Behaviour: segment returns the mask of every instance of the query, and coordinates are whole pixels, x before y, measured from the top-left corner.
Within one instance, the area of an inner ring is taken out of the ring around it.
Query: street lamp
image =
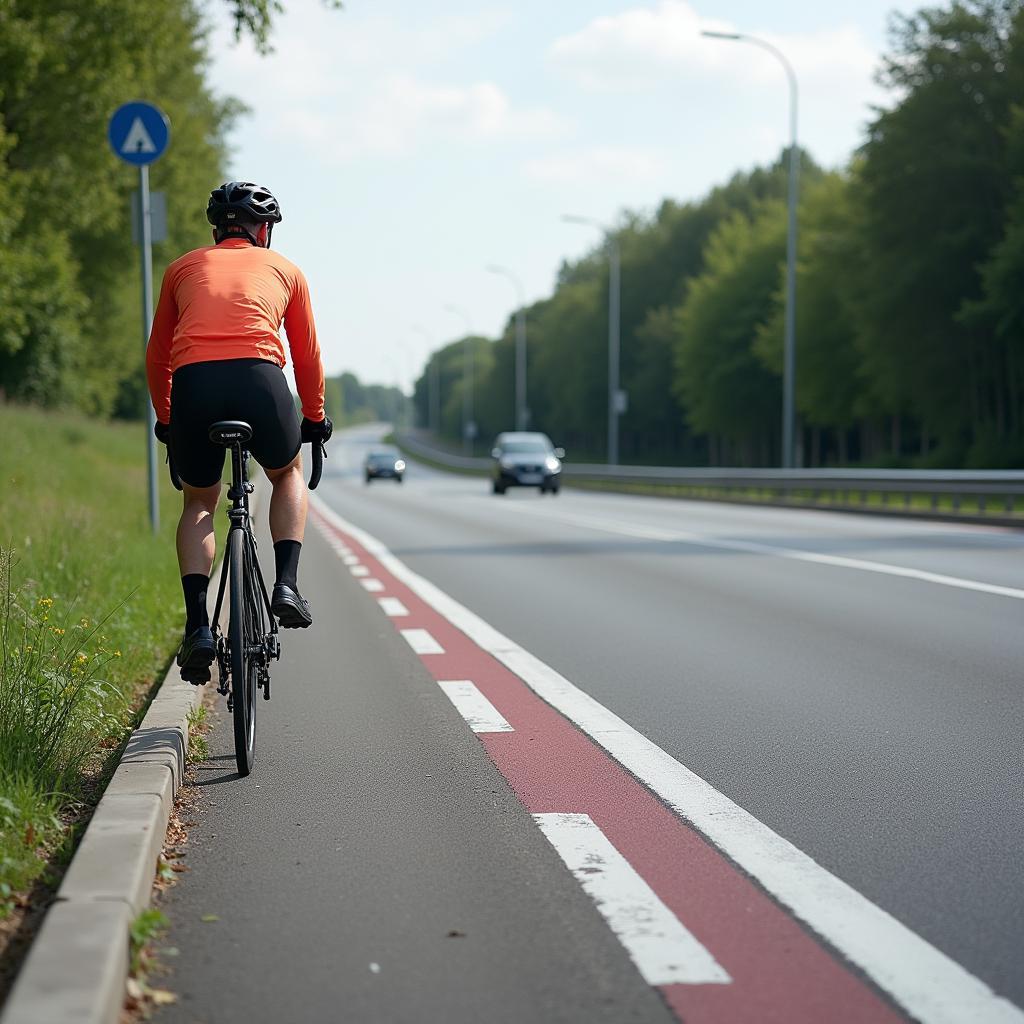
[[[792,65],[780,50],[762,39],[739,33],[703,31],[702,36],[715,39],[746,42],[764,49],[779,60],[786,73],[790,89],[790,143],[788,185],[787,279],[786,284],[782,428],[782,468],[792,468],[796,465],[795,440],[795,400],[796,346],[795,342],[797,219],[799,160],[797,137],[798,85]]]
[[[609,251],[608,388],[608,424],[607,457],[609,465],[617,465],[619,461],[619,416],[624,410],[624,396],[620,391],[619,382],[620,364],[620,296],[621,288],[619,238],[612,232],[606,231],[601,222],[590,218],[572,215],[562,215],[563,222],[592,226],[606,234]]]
[[[440,431],[440,377],[439,354],[431,351],[433,341],[428,331],[420,325],[413,325],[411,329],[419,334],[426,340],[430,357],[428,368],[430,375],[428,383],[428,427],[436,436]]]
[[[488,272],[502,276],[510,281],[517,293],[519,305],[516,311],[515,340],[515,424],[516,430],[522,431],[526,430],[528,421],[527,400],[525,295],[521,281],[513,272],[503,266],[491,264],[485,268]]]
[[[474,385],[473,374],[473,359],[471,341],[473,332],[472,325],[469,315],[460,307],[453,304],[445,304],[445,310],[462,318],[466,328],[466,335],[464,339],[464,372],[463,407],[463,446],[465,455],[471,454],[473,442],[476,431],[476,425],[474,421],[473,394]]]

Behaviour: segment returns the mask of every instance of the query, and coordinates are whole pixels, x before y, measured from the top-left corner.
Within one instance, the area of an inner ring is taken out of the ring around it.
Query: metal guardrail
[[[847,507],[865,505],[870,494],[881,494],[884,505],[888,495],[902,494],[908,508],[913,495],[931,495],[931,510],[937,511],[940,497],[952,498],[953,512],[959,513],[960,498],[977,498],[978,512],[984,514],[988,498],[1001,499],[1006,513],[1014,512],[1014,498],[1024,496],[1024,470],[778,469],[704,468],[562,463],[566,481],[645,484],[729,491],[738,490],[785,497],[800,495],[814,501],[825,494],[839,496],[839,504]],[[408,452],[454,469],[486,473],[491,468],[491,459],[461,456],[440,449],[409,433],[402,433],[398,439]]]

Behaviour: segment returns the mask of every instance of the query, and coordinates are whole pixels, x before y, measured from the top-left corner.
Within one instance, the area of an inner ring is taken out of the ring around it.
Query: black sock
[[[209,625],[207,606],[207,593],[209,582],[209,576],[202,574],[188,574],[181,577],[186,609],[186,623],[185,630],[186,634],[190,634],[200,627]]]
[[[293,589],[297,589],[297,570],[301,546],[301,542],[294,540],[282,540],[274,543],[274,548],[276,567],[276,582],[287,586]]]

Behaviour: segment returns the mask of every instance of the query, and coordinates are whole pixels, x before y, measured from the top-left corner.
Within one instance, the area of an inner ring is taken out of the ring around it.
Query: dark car
[[[519,486],[538,486],[541,493],[558,494],[560,487],[562,465],[560,460],[565,456],[564,449],[554,447],[546,434],[535,432],[504,432],[497,436],[493,447],[492,489],[494,494],[504,494],[508,487]]]
[[[388,450],[375,450],[368,453],[364,461],[365,480],[368,485],[373,479],[382,478],[391,478],[401,484],[406,466],[399,452]]]

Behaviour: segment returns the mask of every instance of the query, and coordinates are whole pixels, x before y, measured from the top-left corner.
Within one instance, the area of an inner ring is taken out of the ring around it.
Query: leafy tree
[[[768,371],[753,350],[758,330],[774,313],[785,241],[786,213],[784,204],[772,199],[759,207],[753,220],[738,212],[727,220],[711,235],[705,257],[705,271],[693,281],[678,315],[679,337],[676,349],[676,373],[674,385],[683,402],[693,430],[725,441],[728,456],[719,451],[719,459],[737,458],[748,464],[768,461],[777,442],[781,391],[778,376]]]
[[[226,0],[234,18],[236,40],[247,34],[253,39],[258,52],[265,54],[272,51],[270,41],[275,17],[284,12],[285,8],[281,0]],[[326,6],[339,10],[343,8],[342,0],[321,0]]]
[[[993,375],[1000,372],[983,332],[957,314],[983,294],[979,268],[1001,236],[1010,181],[1006,171],[1006,130],[1015,84],[1007,69],[1020,59],[1010,42],[1015,28],[1019,39],[1020,4],[1009,0],[959,0],[948,8],[927,8],[911,16],[896,16],[893,23],[893,53],[885,59],[880,79],[900,97],[892,109],[880,113],[871,125],[859,178],[863,258],[855,312],[865,373],[881,402],[895,415],[912,415],[940,440],[951,458],[960,458],[979,423],[992,418]]]
[[[238,106],[213,100],[204,83],[205,44],[198,9],[188,0],[153,5],[140,0],[106,0],[85,6],[72,0],[20,0],[0,5],[0,184],[11,199],[3,227],[5,248],[13,257],[0,262],[0,293],[13,295],[0,345],[0,386],[9,394],[55,404],[69,399],[89,412],[139,414],[143,408],[141,317],[138,302],[138,250],[129,244],[129,212],[135,175],[108,150],[105,127],[112,111],[129,97],[146,96],[158,101],[172,120],[172,140],[166,154],[152,166],[152,185],[169,193],[170,238],[154,252],[157,277],[166,261],[209,239],[202,201],[223,165],[223,134]]]
[[[797,269],[796,374],[795,404],[802,421],[816,431],[825,428],[834,431],[836,457],[844,463],[848,459],[849,432],[860,417],[873,411],[860,370],[860,358],[846,283],[859,262],[860,254],[854,229],[858,213],[847,176],[833,172],[805,188],[800,210],[800,249]],[[785,300],[783,280],[775,297],[773,316],[759,328],[754,351],[774,374],[783,375]],[[819,443],[811,461],[819,461],[821,455],[820,436]]]

